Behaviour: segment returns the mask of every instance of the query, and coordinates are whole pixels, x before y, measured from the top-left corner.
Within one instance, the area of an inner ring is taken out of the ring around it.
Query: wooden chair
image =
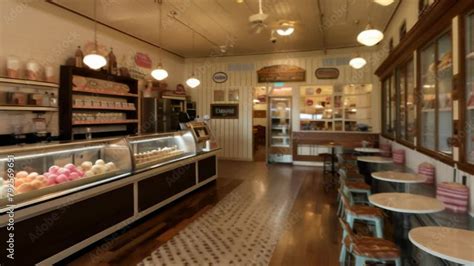
[[[342,192],[340,192],[341,196],[341,200],[343,204],[344,208],[344,213],[347,221],[351,227],[353,226],[355,221],[359,221],[364,222],[370,225],[371,224],[375,226],[375,236],[379,238],[383,238],[384,215],[382,210],[378,208],[370,206],[356,204],[352,205],[343,190]]]
[[[367,262],[377,262],[381,263],[394,262],[396,266],[401,266],[401,253],[399,247],[394,243],[385,239],[366,236],[361,236],[353,234],[352,227],[347,222],[340,218],[339,221],[343,230],[343,233],[339,261],[341,265],[344,265],[346,261],[346,254],[349,253],[355,257],[355,266],[361,266],[366,265]]]

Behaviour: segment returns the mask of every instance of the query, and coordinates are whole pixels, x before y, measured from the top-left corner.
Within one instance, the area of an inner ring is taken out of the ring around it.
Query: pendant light
[[[168,73],[164,68],[163,70],[162,61],[162,38],[161,40],[162,32],[162,0],[158,0],[159,10],[159,31],[158,35],[159,47],[159,62],[157,68],[152,71],[151,74],[153,78],[159,81],[166,79],[168,77]]]
[[[380,5],[385,6],[391,5],[394,1],[395,0],[374,0],[374,2]]]
[[[369,24],[368,23],[364,31],[360,32],[357,37],[357,41],[362,44],[368,46],[373,46],[380,42],[383,39],[384,35],[380,30],[375,29]]]
[[[195,88],[200,85],[200,80],[195,77],[194,68],[194,63],[192,60],[192,74],[190,78],[186,80],[186,84],[191,88]],[[195,39],[194,34],[195,34],[193,30],[192,41],[192,47],[194,51],[195,43]]]
[[[97,43],[97,27],[96,8],[97,10],[96,0],[94,0],[94,50],[90,53],[86,55],[83,59],[84,64],[88,66],[88,67],[92,69],[97,70],[101,68],[107,64],[107,61],[105,57],[101,55],[97,52],[98,48]]]
[[[355,69],[360,69],[365,66],[367,62],[363,57],[357,56],[356,56],[349,61],[349,65]]]

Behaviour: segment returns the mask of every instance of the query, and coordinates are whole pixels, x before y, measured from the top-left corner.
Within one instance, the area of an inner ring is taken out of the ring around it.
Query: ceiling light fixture
[[[195,88],[199,86],[200,84],[200,80],[195,77],[194,68],[194,63],[192,60],[192,74],[190,78],[186,80],[186,84],[191,88]],[[192,33],[192,47],[194,51],[195,45],[195,34],[193,30]]]
[[[362,44],[368,46],[373,46],[380,42],[383,39],[384,35],[381,31],[378,30],[373,28],[370,24],[368,24],[365,29],[365,30],[359,33],[357,37],[357,41]]]
[[[97,52],[98,48],[97,43],[97,25],[96,8],[97,10],[96,0],[94,0],[94,50],[85,56],[83,59],[84,64],[88,66],[88,67],[92,69],[97,70],[101,68],[107,64],[107,62],[106,58]]]
[[[236,0],[236,2],[240,4],[245,2],[243,1],[245,0]]]
[[[380,5],[385,6],[391,5],[394,1],[395,0],[374,0],[374,2]]]
[[[282,23],[280,28],[279,28],[275,31],[281,36],[287,36],[291,35],[294,31],[295,30],[294,26],[288,23]]]
[[[162,12],[162,5],[163,1],[159,0],[158,2],[159,8],[159,30],[158,34],[159,48],[159,62],[157,68],[152,71],[151,74],[153,78],[159,81],[166,79],[168,76],[168,72],[163,68],[162,63]]]
[[[355,69],[360,69],[366,65],[367,61],[363,58],[359,56],[353,58],[349,61],[349,65]]]

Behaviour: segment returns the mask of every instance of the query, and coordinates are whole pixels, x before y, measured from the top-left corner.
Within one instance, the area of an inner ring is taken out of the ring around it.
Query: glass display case
[[[145,169],[157,167],[163,164],[173,162],[188,157],[196,155],[196,146],[194,137],[191,131],[181,131],[179,132],[146,135],[135,137],[130,137],[129,140],[132,151],[136,170],[140,171]]]
[[[421,71],[421,113],[420,117],[421,123],[421,143],[422,147],[448,155],[452,154],[451,140],[453,131],[452,118],[452,82],[453,78],[452,61],[452,46],[451,33],[447,32],[430,44],[421,51],[420,59],[421,63],[420,67]]]
[[[300,130],[325,131],[371,131],[371,100],[372,84],[349,84],[351,85],[325,86],[302,86],[300,89]]]
[[[281,97],[283,96],[269,96],[269,103],[268,105],[270,118],[268,128],[268,147],[267,151],[268,155],[267,157],[269,162],[289,163],[292,161],[291,156],[291,137],[292,133],[291,129],[292,113],[292,98],[289,96]]]
[[[5,206],[13,198],[15,204],[40,198],[44,198],[78,190],[97,183],[130,174],[132,170],[132,163],[128,143],[125,138],[110,140],[78,142],[66,144],[36,145],[12,149],[4,149],[0,151],[0,206]]]
[[[415,112],[416,112],[414,99],[415,97],[414,70],[414,64],[413,60],[409,60],[406,64],[401,65],[397,70],[397,88],[399,100],[398,101],[399,105],[398,110],[398,121],[399,125],[397,139],[407,142],[411,144],[415,144],[414,143],[416,128],[416,124],[415,120],[416,116]]]
[[[474,35],[474,12],[472,12],[466,16],[465,21],[465,42],[465,56],[466,54],[465,73],[466,80],[465,89],[465,101],[466,105],[465,107],[466,128],[465,126],[466,134],[466,139],[465,154],[466,162],[474,165]]]

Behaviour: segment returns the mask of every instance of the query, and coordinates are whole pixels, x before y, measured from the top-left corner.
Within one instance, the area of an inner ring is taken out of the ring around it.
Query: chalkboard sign
[[[211,104],[211,118],[216,119],[238,119],[238,112],[239,108],[238,104]]]

